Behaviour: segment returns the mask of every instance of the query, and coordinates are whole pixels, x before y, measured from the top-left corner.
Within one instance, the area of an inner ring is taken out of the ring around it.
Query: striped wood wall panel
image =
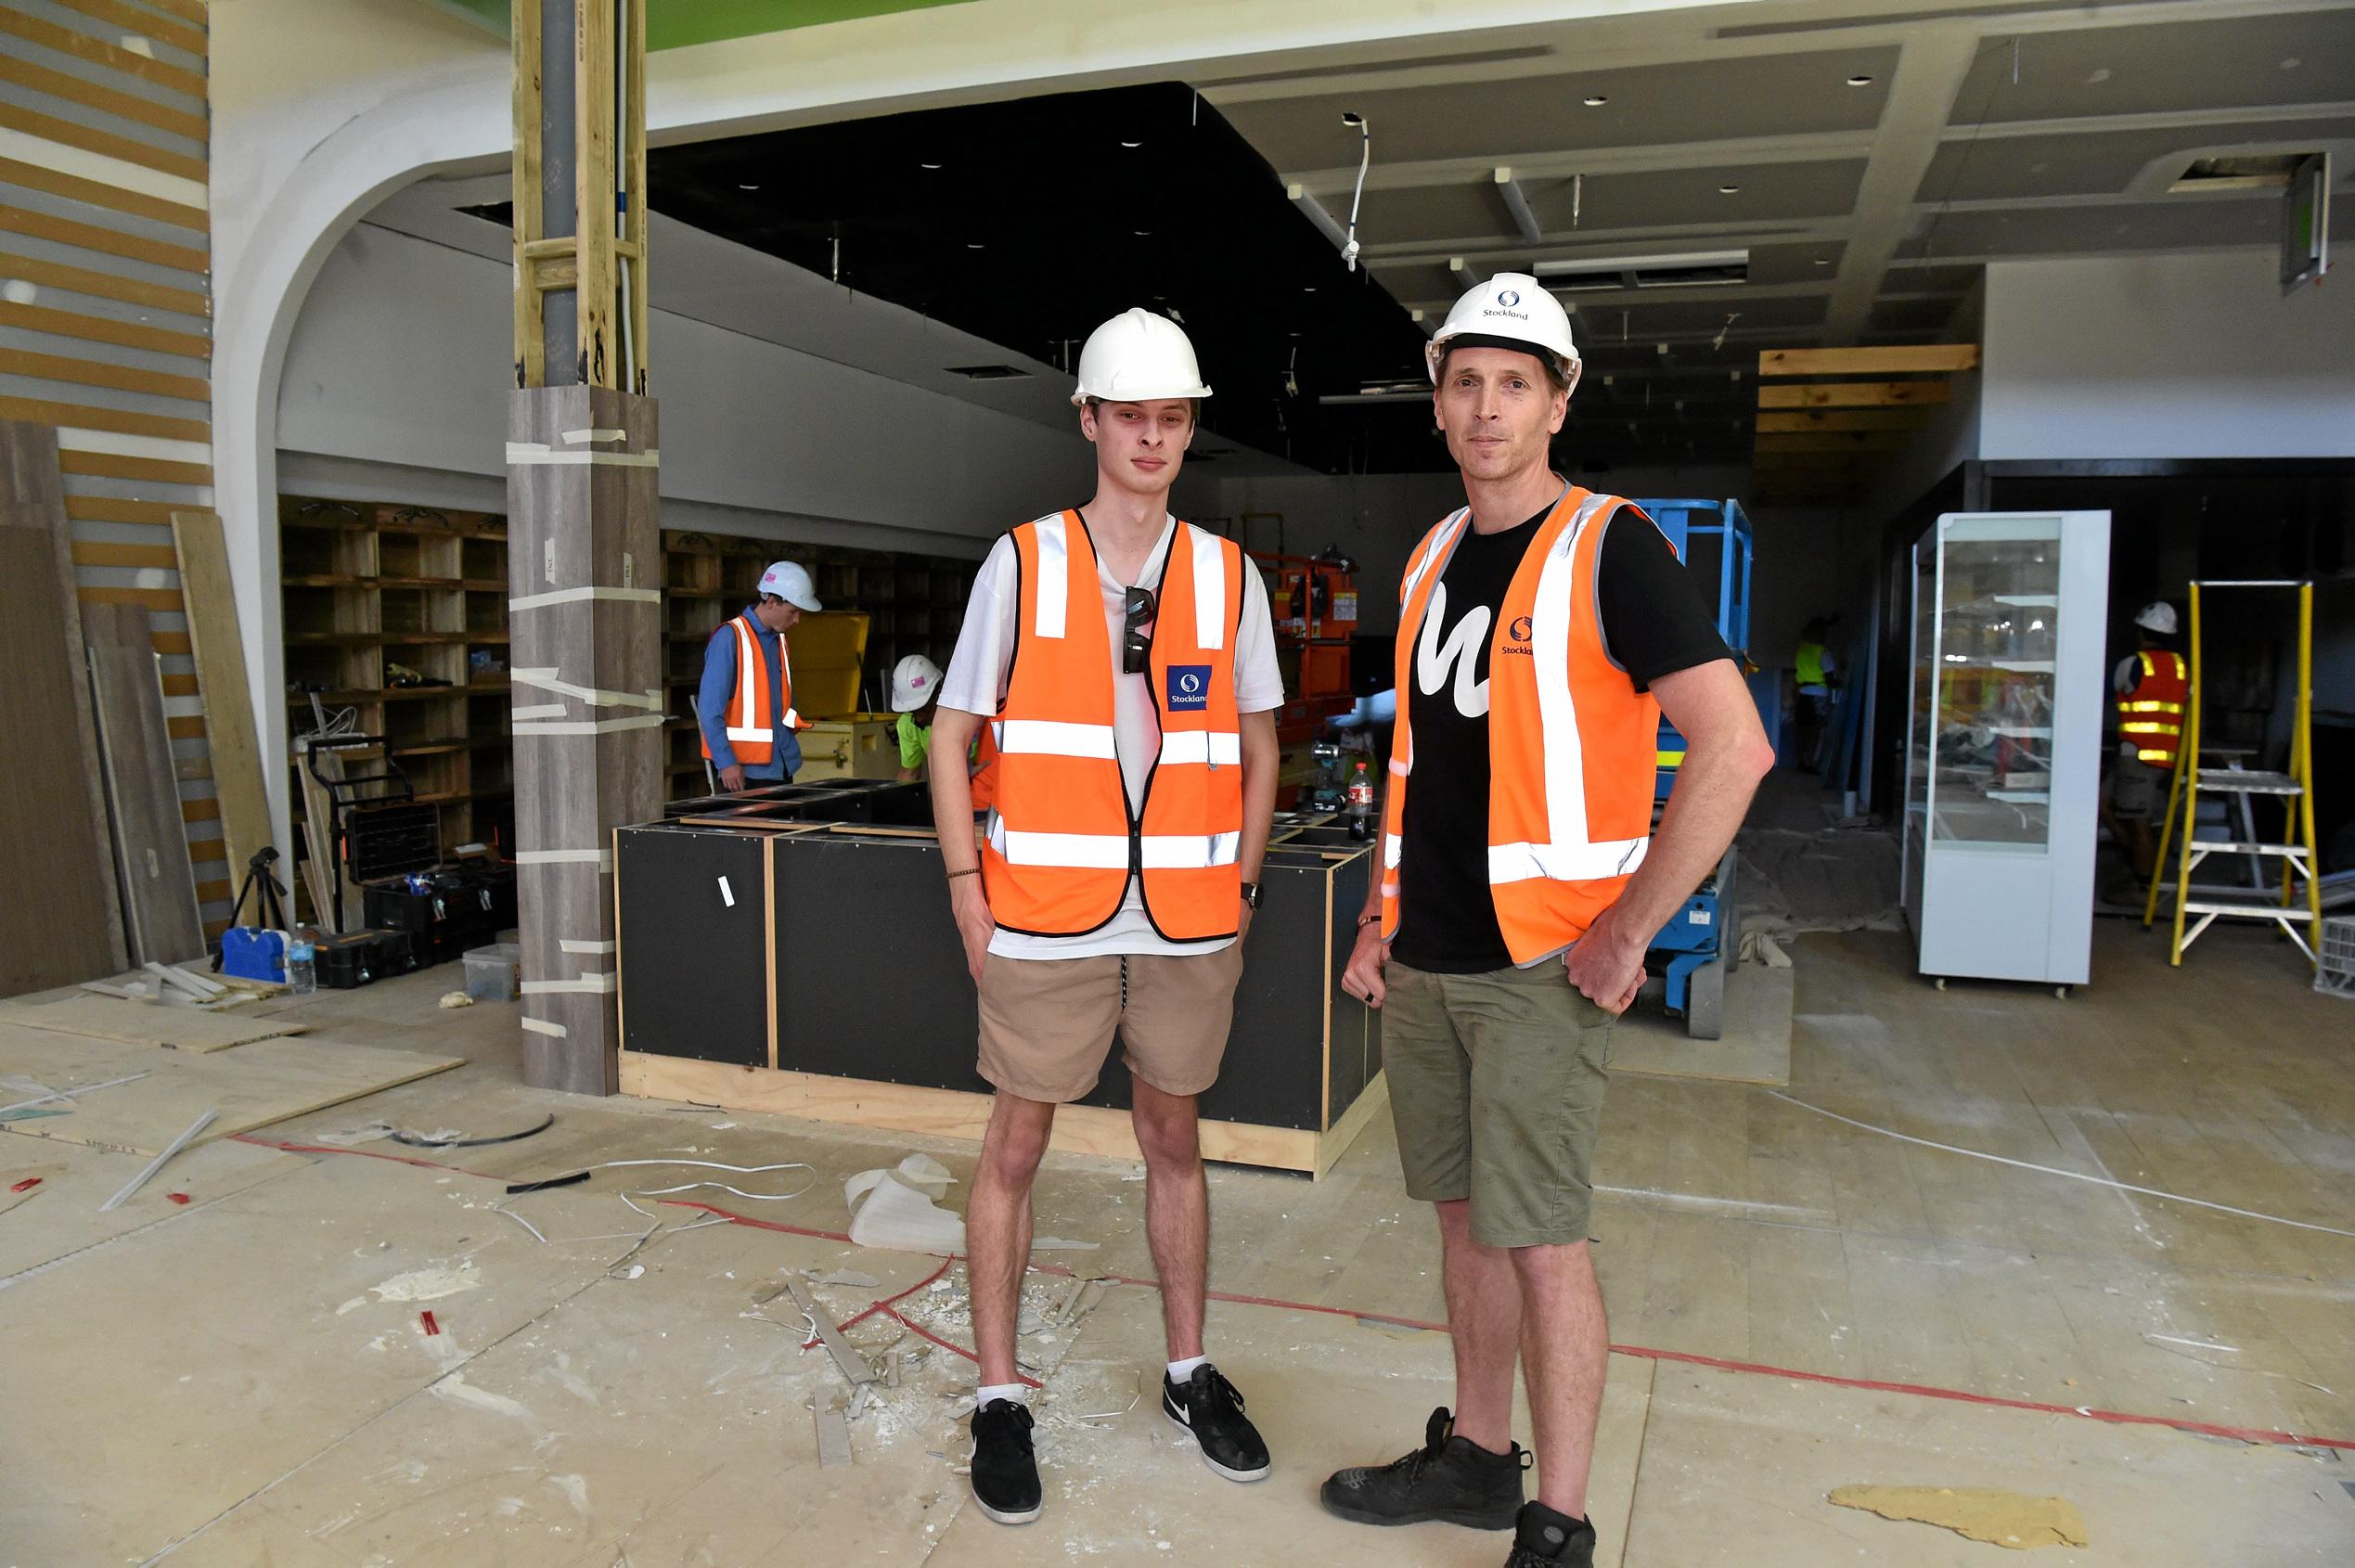
[[[211,506],[207,16],[202,0],[0,0],[0,417],[48,423],[58,430],[79,596],[86,602],[138,602],[152,610],[183,816],[208,932],[225,922],[240,869],[226,865],[169,518],[173,508]]]

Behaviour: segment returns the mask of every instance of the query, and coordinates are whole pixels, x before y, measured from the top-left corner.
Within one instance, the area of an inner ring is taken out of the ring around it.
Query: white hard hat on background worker
[[[2162,600],[2146,605],[2134,618],[2134,625],[2159,636],[2176,636],[2180,627],[2173,605]]]
[[[911,654],[901,659],[893,669],[891,686],[891,703],[894,712],[906,713],[920,711],[936,697],[942,677],[941,669],[923,654]]]
[[[1071,400],[1076,406],[1091,400],[1133,403],[1176,398],[1206,398],[1213,392],[1203,382],[1193,348],[1185,331],[1169,318],[1136,306],[1104,322],[1090,334],[1080,353],[1076,383]]]
[[[1448,347],[1499,347],[1537,353],[1551,360],[1559,371],[1568,392],[1575,392],[1582,365],[1572,337],[1569,316],[1557,299],[1532,276],[1500,272],[1461,295],[1426,348],[1427,367],[1435,386]]]
[[[764,572],[758,583],[758,592],[765,596],[774,595],[805,612],[817,613],[821,607],[815,594],[813,579],[807,569],[792,560],[779,560],[771,564]]]

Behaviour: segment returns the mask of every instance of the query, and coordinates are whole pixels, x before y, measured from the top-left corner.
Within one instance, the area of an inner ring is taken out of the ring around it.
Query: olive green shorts
[[[1385,966],[1381,1048],[1408,1194],[1424,1202],[1471,1201],[1471,1234],[1480,1244],[1501,1247],[1577,1243],[1589,1238],[1591,1157],[1604,1096],[1615,1019],[1571,986],[1559,961],[1478,974],[1433,974],[1393,961]]]

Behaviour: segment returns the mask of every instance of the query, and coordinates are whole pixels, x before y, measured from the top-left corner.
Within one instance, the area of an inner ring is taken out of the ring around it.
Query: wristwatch
[[[1262,886],[1255,882],[1242,882],[1241,886],[1241,893],[1243,903],[1255,912],[1261,906]]]

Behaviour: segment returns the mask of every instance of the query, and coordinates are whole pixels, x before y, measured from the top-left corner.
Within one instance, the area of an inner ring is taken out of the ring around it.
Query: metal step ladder
[[[2168,855],[2181,808],[2183,822],[2174,887],[2171,965],[2181,966],[2184,951],[2219,919],[2252,919],[2274,922],[2314,963],[2321,936],[2321,905],[2312,800],[2312,585],[2310,581],[2218,581],[2190,584],[2189,690],[2187,711],[2144,915],[2146,930],[2156,918]],[[2298,606],[2295,707],[2287,771],[2267,772],[2233,765],[2204,769],[2201,761],[2203,680],[2201,605],[2203,590],[2295,590]],[[2278,897],[2260,888],[2245,896],[2193,884],[2193,870],[2211,853],[2278,858],[2282,867]],[[2193,828],[2202,796],[2228,796],[2228,819],[2237,819],[2246,837],[2228,841],[2197,840]],[[2266,842],[2255,837],[2253,803],[2262,798],[2283,804],[2283,842]],[[2304,883],[2303,908],[2294,901],[2295,883]]]

